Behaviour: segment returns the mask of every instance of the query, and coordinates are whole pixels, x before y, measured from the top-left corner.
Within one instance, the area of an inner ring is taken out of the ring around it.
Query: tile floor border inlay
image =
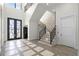
[[[53,54],[52,52],[48,50],[44,50],[44,51],[40,53],[41,55],[46,56],[54,56],[54,52]]]
[[[25,56],[31,56],[37,53],[32,50],[27,50],[29,51],[26,51],[22,54]]]
[[[63,55],[68,56],[66,55],[72,56],[77,55],[76,52],[76,50],[72,48],[66,46],[58,45],[54,46],[50,46],[50,45],[41,40],[40,41],[36,40],[30,41],[23,39],[22,40],[20,39],[21,40],[9,41],[5,43],[4,51],[4,55],[7,56],[65,56]],[[40,42],[41,42],[41,43],[40,44]],[[44,43],[46,44],[43,44]]]

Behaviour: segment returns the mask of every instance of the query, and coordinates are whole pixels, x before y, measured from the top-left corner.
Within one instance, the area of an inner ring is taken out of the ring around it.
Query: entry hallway
[[[24,39],[19,39],[21,40],[17,40],[7,41],[5,44],[4,51],[6,52],[3,52],[5,56],[76,56],[77,54],[77,50],[76,50],[73,48],[62,45],[56,45],[54,46],[49,44],[42,40],[38,41],[40,40],[35,40],[31,41]]]

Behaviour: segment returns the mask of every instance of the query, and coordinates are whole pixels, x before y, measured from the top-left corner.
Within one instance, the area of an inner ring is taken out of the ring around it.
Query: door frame
[[[8,17],[7,20],[7,40],[13,40],[18,39],[22,39],[22,20],[13,18]],[[14,29],[15,27],[14,33],[16,34],[13,39],[10,39],[9,36],[10,35],[9,32],[9,23],[10,19],[13,20],[14,20]],[[16,24],[17,26],[16,21],[20,21],[21,22],[20,27],[21,25],[20,32],[20,36],[21,37],[17,38],[16,28],[17,30],[16,26],[17,28]]]

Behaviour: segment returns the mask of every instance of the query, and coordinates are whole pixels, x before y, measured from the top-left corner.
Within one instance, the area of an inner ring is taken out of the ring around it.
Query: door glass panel
[[[21,32],[20,34],[21,30],[20,32],[21,29],[21,25],[20,27],[21,22],[19,21],[17,21],[17,38],[20,38]]]
[[[9,31],[10,34],[9,38],[14,38],[14,20],[10,20]]]

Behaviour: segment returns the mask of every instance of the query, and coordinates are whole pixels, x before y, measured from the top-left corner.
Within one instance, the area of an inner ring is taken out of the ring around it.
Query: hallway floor
[[[48,44],[41,40],[39,41],[37,40],[29,41],[25,39],[19,39],[21,40],[16,40],[8,41],[5,43],[5,47],[4,52],[5,50],[4,55],[7,56],[76,56],[77,55],[77,51],[74,49],[73,48],[62,45],[57,45],[53,46],[49,44]]]

